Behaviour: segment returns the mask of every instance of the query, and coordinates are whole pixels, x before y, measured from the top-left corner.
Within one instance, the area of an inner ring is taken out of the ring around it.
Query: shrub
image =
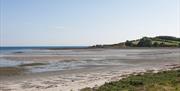
[[[153,46],[155,47],[159,47],[159,43],[158,42],[154,42]]]
[[[125,43],[126,46],[132,47],[133,45],[133,43],[132,42],[127,40]]]
[[[141,80],[132,80],[128,82],[131,84],[129,85],[136,86],[143,85],[143,81]]]
[[[144,38],[140,39],[139,43],[136,45],[139,47],[152,47],[152,40],[151,39],[147,37],[142,37]]]

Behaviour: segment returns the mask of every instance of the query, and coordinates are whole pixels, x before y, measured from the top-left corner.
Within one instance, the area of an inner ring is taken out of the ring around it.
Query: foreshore
[[[128,50],[124,49],[100,49],[78,50],[21,50],[21,52],[17,51],[19,53],[14,53],[14,51],[9,53],[5,53],[0,56],[1,65],[0,70],[0,90],[3,91],[78,91],[83,88],[88,87],[97,87],[102,85],[107,82],[116,81],[126,77],[131,74],[136,74],[143,73],[148,71],[155,72],[166,70],[170,70],[180,66],[180,60],[179,48],[175,49],[132,49]]]
[[[160,67],[145,67],[133,68],[122,70],[117,71],[119,70],[112,69],[108,71],[102,70],[100,71],[84,69],[77,71],[51,72],[35,74],[24,75],[20,75],[12,77],[2,77],[1,80],[1,85],[0,87],[2,91],[45,91],[78,91],[83,88],[87,87],[91,87],[100,86],[104,84],[106,82],[116,81],[128,76],[128,75],[132,74],[134,75],[139,73],[143,73],[148,71],[157,72],[166,70],[170,70],[177,67],[180,67],[180,64],[166,64],[168,65],[163,65]]]

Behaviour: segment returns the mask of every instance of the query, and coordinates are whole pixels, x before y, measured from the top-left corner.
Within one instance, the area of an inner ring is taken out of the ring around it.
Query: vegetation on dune
[[[90,88],[88,87],[81,90],[82,91],[180,91],[180,70],[174,70],[170,71],[165,71],[157,73],[146,73],[142,75],[132,75],[128,77],[118,81],[107,83],[97,88]]]

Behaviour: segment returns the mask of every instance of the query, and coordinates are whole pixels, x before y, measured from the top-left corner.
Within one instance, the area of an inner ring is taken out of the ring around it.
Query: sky
[[[180,0],[0,0],[0,45],[3,46],[85,46],[99,44],[110,44],[117,43],[128,40],[137,39],[146,36],[152,37],[162,35],[166,35],[180,37],[180,13]]]

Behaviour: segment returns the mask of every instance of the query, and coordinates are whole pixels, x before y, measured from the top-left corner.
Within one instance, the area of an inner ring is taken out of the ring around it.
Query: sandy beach
[[[92,50],[68,50],[66,51],[62,50],[58,51],[53,50],[49,51],[50,50],[40,51],[40,50],[29,53],[29,50],[22,53],[18,53],[4,54],[0,56],[0,61],[7,60],[16,62],[21,61],[25,66],[19,66],[19,64],[12,67],[24,68],[25,70],[21,74],[9,75],[3,75],[1,71],[0,80],[0,90],[3,91],[78,91],[83,88],[88,87],[94,87],[102,85],[106,82],[115,81],[125,77],[130,74],[142,73],[151,70],[157,72],[163,70],[167,70],[173,67],[180,66],[180,49],[175,49],[120,49],[116,50],[114,49]],[[47,65],[27,65],[31,63],[47,63]],[[34,71],[38,69],[40,71]],[[53,64],[59,64],[58,65]]]
[[[180,91],[180,0],[0,0],[0,91]]]

